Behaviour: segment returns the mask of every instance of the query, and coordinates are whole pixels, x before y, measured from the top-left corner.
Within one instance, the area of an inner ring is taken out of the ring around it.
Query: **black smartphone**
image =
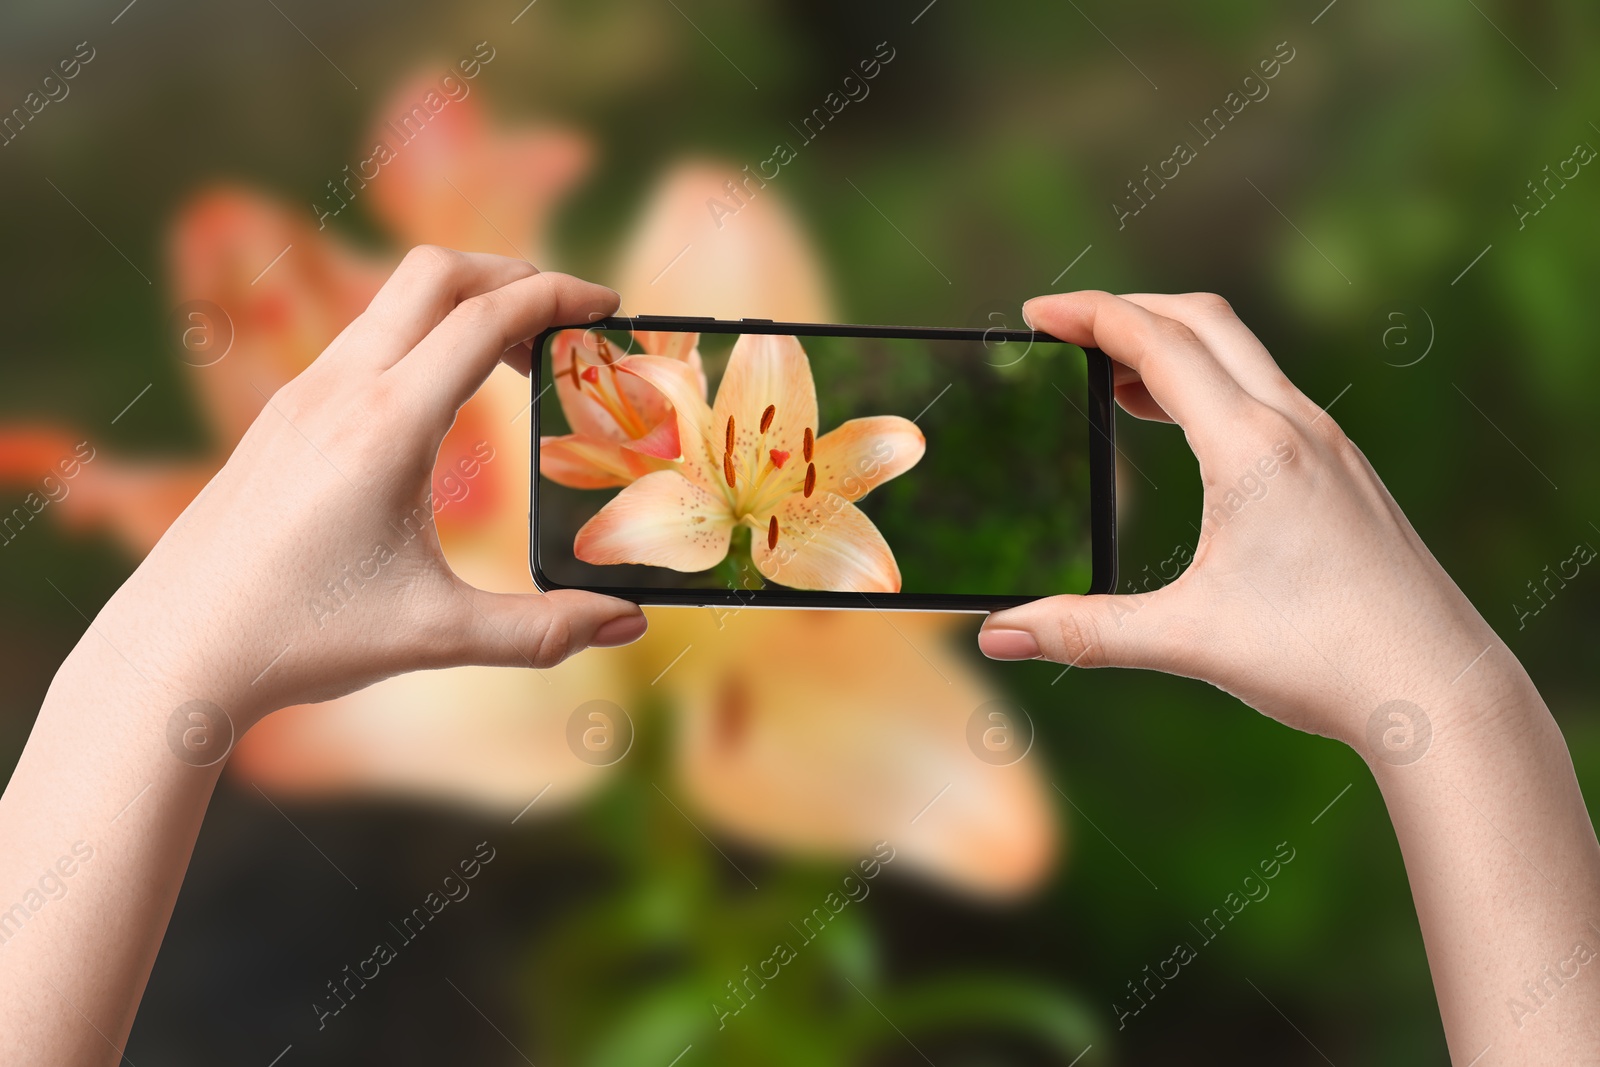
[[[644,604],[990,611],[1054,593],[1110,593],[1116,581],[1112,370],[1105,355],[1028,330],[854,326],[643,315],[547,330],[534,341],[530,564],[538,587],[590,589]]]

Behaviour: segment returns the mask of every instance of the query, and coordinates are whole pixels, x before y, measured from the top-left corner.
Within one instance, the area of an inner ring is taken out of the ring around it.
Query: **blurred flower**
[[[684,364],[647,355],[622,357],[614,369],[653,384],[677,411],[678,439],[687,442],[674,469],[656,471],[632,483],[603,507],[576,535],[574,554],[591,564],[650,564],[688,572],[710,569],[728,555],[732,530],[742,524],[757,532],[751,555],[762,576],[795,588],[870,592],[899,591],[900,574],[891,551],[878,529],[853,501],[914,465],[924,453],[924,436],[910,420],[895,416],[853,419],[818,439],[818,402],[809,360],[797,337],[745,334],[735,342],[713,406],[705,404],[704,387]]]
[[[738,167],[705,160],[690,160],[673,166],[657,184],[632,231],[632,239],[610,282],[623,296],[623,310],[629,314],[686,314],[719,318],[764,317],[780,321],[832,321],[832,303],[813,246],[779,193],[770,187],[760,191],[735,214],[713,224],[707,203],[727,196],[726,184]]]
[[[505,127],[492,123],[482,106],[480,94],[451,103],[432,118],[424,134],[406,143],[370,186],[375,215],[402,247],[428,243],[514,255],[536,263],[545,261],[547,222],[555,206],[590,169],[593,155],[592,141],[579,131],[552,127]],[[430,72],[399,86],[382,108],[365,143],[380,143],[435,86],[436,77]]]
[[[552,373],[559,403],[573,434],[540,437],[540,471],[546,478],[572,488],[588,489],[626,486],[650,472],[671,469],[680,452],[678,428],[666,398],[644,380],[619,373],[615,364],[619,358],[602,335],[580,330],[559,332],[551,341]],[[634,332],[644,354],[660,351],[662,360],[684,369],[703,403],[707,385],[694,334]]]
[[[336,333],[365,307],[388,272],[386,267],[319,237],[310,214],[292,211],[241,188],[217,187],[195,196],[172,229],[168,241],[175,290],[185,302],[193,298],[210,302],[203,328],[226,334],[232,341],[217,366],[195,367],[187,379],[194,383],[213,444],[207,456],[192,461],[150,460],[114,456],[106,450],[72,482],[71,492],[54,506],[56,519],[71,531],[109,528],[133,552],[142,557],[219,468],[271,394],[306,367]],[[12,481],[32,481],[29,466],[44,468],[64,454],[57,442],[86,436],[63,428],[32,426],[0,430],[0,476]],[[194,325],[186,315],[164,339],[185,359],[184,334]]]
[[[673,713],[675,754],[687,815],[760,848],[852,857],[890,839],[913,866],[951,886],[986,894],[1020,893],[1038,884],[1053,864],[1059,830],[1035,760],[998,768],[972,757],[964,741],[968,718],[993,695],[949,642],[950,618],[914,613],[651,610],[651,631],[633,647],[590,651],[548,672],[465,668],[400,676],[335,701],[277,711],[238,741],[229,769],[276,793],[331,796],[367,793],[432,797],[517,813],[539,796],[538,815],[584,795],[614,770],[579,759],[567,745],[567,720],[580,704],[601,698],[642,715],[660,693]],[[85,466],[55,515],[73,528],[108,527],[136,555],[146,552],[226,457],[270,395],[302,370],[368,302],[400,255],[364,256],[313,224],[315,217],[245,189],[217,188],[197,193],[173,224],[171,277],[179,301],[210,301],[230,320],[236,339],[224,359],[187,369],[212,430],[212,449],[194,462],[135,461],[104,454]],[[481,93],[448,107],[371,182],[366,202],[402,244],[427,243],[541,255],[549,211],[588,167],[590,142],[571,130],[497,128],[481,110]],[[735,168],[692,162],[669,171],[653,196],[613,279],[630,311],[825,321],[831,318],[816,257],[775,191],[767,190],[715,230],[703,206]],[[445,554],[463,579],[495,590],[531,590],[527,566],[527,380],[502,367],[461,411],[441,449],[434,487],[467,455],[493,457],[435,518]],[[0,478],[26,483],[82,436],[60,427],[0,427]],[[698,358],[641,334],[643,350],[693,366]],[[417,95],[405,85],[390,102],[400,107]]]
[[[681,722],[676,738],[682,785],[696,812],[706,812],[715,825],[757,847],[778,846],[809,854],[864,855],[876,840],[893,843],[905,863],[965,891],[996,896],[1023,893],[1049,877],[1056,858],[1057,818],[1037,772],[1037,756],[999,767],[975,758],[965,739],[973,712],[996,698],[971,661],[949,648],[950,617],[913,613],[745,610],[730,618],[703,611],[682,611],[661,661],[687,647],[682,660],[662,677]]]

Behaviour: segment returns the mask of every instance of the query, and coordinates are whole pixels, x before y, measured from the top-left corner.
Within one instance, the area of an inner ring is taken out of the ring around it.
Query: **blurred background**
[[[1591,4],[1426,0],[1417,4],[785,3],[673,0],[213,5],[116,0],[13,8],[0,17],[0,224],[6,357],[0,407],[3,759],[15,760],[54,669],[94,613],[226,454],[269,392],[313,359],[413,242],[435,241],[524,256],[619,287],[626,311],[1012,327],[1027,295],[1069,288],[1223,292],[1301,386],[1351,432],[1440,560],[1528,666],[1561,723],[1592,796],[1600,767],[1593,657],[1598,579],[1566,562],[1600,537],[1600,477],[1591,461],[1600,176]],[[1445,1062],[1440,1024],[1394,838],[1366,768],[1339,744],[1290,732],[1200,684],[1152,675],[978,662],[970,617],[657,611],[648,640],[537,676],[475,670],[393,681],[332,705],[281,711],[240,743],[209,816],[127,1053],[139,1063],[944,1064]],[[462,414],[440,463],[489,454],[437,519],[451,562],[479,584],[526,588],[527,385],[504,370]],[[1121,419],[1121,575],[1139,588],[1172,574],[1194,547],[1199,487],[1180,433]],[[462,861],[491,854],[461,897],[400,931]],[[1270,891],[1220,925],[1204,921],[1271,859]],[[369,981],[349,979],[382,941],[394,954]]]

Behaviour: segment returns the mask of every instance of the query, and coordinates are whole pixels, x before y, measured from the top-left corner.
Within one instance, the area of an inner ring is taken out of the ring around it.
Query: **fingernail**
[[[984,655],[995,660],[1022,660],[1039,658],[1042,654],[1040,647],[1032,634],[1025,631],[1009,629],[984,629],[979,633],[979,646]]]
[[[648,626],[647,618],[642,614],[614,618],[601,625],[594,633],[589,642],[592,647],[613,647],[631,643],[644,634]]]

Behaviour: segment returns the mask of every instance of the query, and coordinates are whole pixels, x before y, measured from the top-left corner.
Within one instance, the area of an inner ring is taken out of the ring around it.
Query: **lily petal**
[[[637,346],[630,351],[636,354],[647,354],[658,355],[685,363],[694,371],[699,383],[699,395],[703,401],[708,399],[708,385],[698,344],[700,335],[696,333],[675,333],[663,331],[633,331]]]
[[[722,477],[721,452],[723,437],[712,432],[712,410],[704,401],[704,377],[685,363],[662,356],[641,355],[627,357],[615,364],[620,377],[634,376],[660,392],[675,410],[683,462],[682,472],[690,480],[708,489],[716,487]]]
[[[65,494],[51,500],[50,515],[69,530],[80,533],[108,528],[130,551],[142,555],[149,551],[214,473],[212,465],[203,461],[126,460],[92,449],[85,453],[79,447],[88,443],[88,435],[61,426],[0,426],[0,485],[20,485],[42,494],[49,478],[65,486]],[[71,460],[76,473],[69,478],[62,477],[61,463]]]
[[[676,418],[663,418],[651,432],[644,437],[627,443],[624,448],[648,456],[664,460],[677,460],[681,454],[681,443]],[[631,377],[619,375],[619,379],[637,384],[639,380]]]
[[[225,186],[210,188],[187,201],[175,219],[168,239],[172,287],[176,301],[208,301],[216,309],[189,312],[182,325],[196,328],[195,337],[220,347],[181,353],[190,363],[215,363],[186,369],[220,451],[217,467],[260,412],[264,398],[303,371],[350,321],[362,312],[390,272],[393,265],[357,253],[315,226],[308,212],[280,205],[251,190]]]
[[[626,445],[582,435],[542,437],[539,446],[539,473],[559,485],[577,489],[597,489],[626,486],[653,468],[647,459]]]
[[[685,362],[698,364],[698,333],[675,333],[660,331],[635,331],[634,336],[644,352],[663,356]]]
[[[1038,750],[1003,767],[976,758],[967,742],[970,718],[996,696],[972,664],[973,655],[951,646],[949,616],[898,615],[894,623],[874,612],[707,612],[695,609],[663,609],[652,614],[651,659],[640,668],[648,679],[690,643],[694,650],[660,679],[677,705],[678,786],[687,796],[684,808],[705,817],[707,833],[725,832],[761,850],[853,861],[885,841],[897,850],[895,863],[975,896],[1003,899],[1033,892],[1057,870],[1062,847],[1058,808]]]
[[[723,498],[674,471],[656,471],[644,476],[622,490],[580,529],[574,540],[574,553],[579,560],[596,565],[631,563],[666,567],[682,572],[706,571],[727,556],[733,519]]]
[[[659,391],[640,381],[618,375],[588,342],[589,331],[569,330],[556,335],[551,344],[551,371],[558,399],[572,431],[577,434],[622,442],[634,439],[636,431],[647,432],[661,423],[670,414],[670,406]],[[618,391],[639,423],[630,432],[596,397],[596,388]],[[571,363],[576,358],[579,375],[593,366],[599,376],[593,385],[581,389],[574,380]]]
[[[779,525],[775,548],[769,548],[768,541],[758,534],[751,552],[756,566],[765,578],[796,589],[860,592],[899,592],[902,578],[887,542],[865,513],[839,494],[818,492],[808,499],[796,493],[786,498],[775,513]]]
[[[713,441],[722,442],[729,417],[735,419],[734,467],[738,478],[753,478],[759,475],[769,450],[775,449],[800,454],[806,428],[816,429],[818,412],[815,387],[808,357],[798,339],[792,336],[744,334],[734,344],[713,405],[711,424]],[[774,418],[766,434],[760,434],[759,423],[768,406],[774,407]]]
[[[578,360],[578,371],[582,371],[587,364],[583,356],[578,354],[577,343],[582,331],[571,330],[558,333],[551,341],[551,373],[560,407],[573,434],[589,438],[620,441],[627,438],[615,420],[595,398],[592,391],[580,389],[572,380],[571,363],[575,355]]]
[[[849,420],[818,439],[815,444],[814,454],[817,471],[817,489],[835,492],[851,501],[858,500],[875,487],[905,472],[921,459],[925,451],[925,437],[916,424],[900,416],[876,416]]]
[[[567,743],[567,718],[584,702],[600,698],[627,707],[632,686],[611,650],[593,650],[551,669],[539,672],[473,667],[421,672],[392,678],[333,701],[278,710],[241,737],[229,759],[229,773],[276,796],[341,797],[363,794],[434,798],[506,815],[526,812],[523,823],[555,815],[605,781],[612,769],[575,758]]]
[[[725,318],[764,316],[778,321],[827,322],[834,319],[824,270],[818,252],[779,188],[771,185],[741,207],[735,217],[723,216],[718,223],[707,202],[727,203],[726,181],[740,174],[740,162],[693,159],[671,167],[653,191],[609,281],[631,313],[707,315]]]
[[[25,484],[36,482],[47,476],[57,474],[56,466],[65,459],[76,460],[76,450],[79,442],[87,443],[86,435],[75,433],[68,427],[49,424],[10,424],[0,427],[0,484],[15,483]],[[96,453],[91,447],[89,456]]]
[[[390,93],[368,138],[371,154],[353,170],[378,173],[360,191],[385,227],[406,244],[435,243],[457,248],[472,248],[541,261],[549,214],[590,167],[593,153],[590,137],[578,131],[551,127],[503,127],[492,123],[479,95],[447,100],[437,92],[437,75],[420,72]],[[326,194],[321,203],[335,209],[340,201]]]

